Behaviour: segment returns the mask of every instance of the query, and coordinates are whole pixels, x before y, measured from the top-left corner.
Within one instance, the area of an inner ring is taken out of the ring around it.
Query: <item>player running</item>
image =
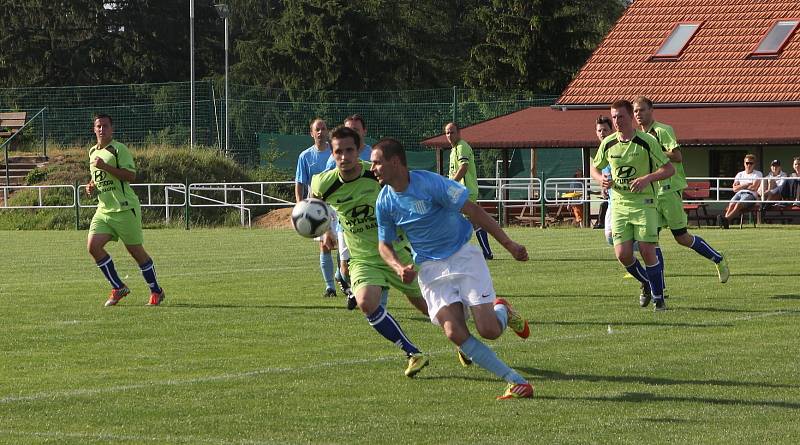
[[[617,131],[608,136],[602,141],[591,166],[591,176],[604,188],[612,187],[613,191],[611,208],[612,216],[612,233],[616,257],[625,268],[646,287],[650,288],[656,311],[666,310],[663,292],[663,264],[659,262],[655,252],[660,222],[660,216],[656,207],[657,181],[670,177],[674,172],[674,168],[664,154],[659,143],[653,136],[636,129],[633,125],[633,106],[628,100],[618,100],[611,105],[611,117]],[[646,270],[633,255],[633,241],[638,241],[640,253],[646,265]],[[600,170],[611,165],[612,178],[605,177]]]
[[[381,303],[381,292],[390,286],[404,293],[412,304],[427,315],[427,309],[416,281],[402,282],[382,260],[378,252],[378,228],[375,216],[375,203],[381,186],[370,170],[370,164],[358,159],[359,133],[347,127],[339,127],[331,133],[331,145],[337,168],[314,176],[311,182],[311,192],[314,196],[327,202],[337,213],[350,254],[349,268],[351,281],[357,304],[371,326],[385,338],[402,349],[408,357],[408,363],[404,372],[406,376],[413,377],[427,365],[429,360],[407,337],[396,321]],[[392,238],[404,258],[411,259],[408,242],[400,237]],[[332,246],[336,235],[329,231],[323,237],[323,244]]]
[[[86,188],[87,193],[91,196],[97,193],[98,203],[97,209],[91,221],[87,243],[88,251],[113,288],[104,306],[113,306],[131,292],[118,275],[113,261],[104,247],[110,241],[121,239],[129,253],[139,265],[141,272],[151,291],[148,306],[158,306],[166,296],[157,281],[153,261],[143,247],[142,217],[139,199],[131,188],[130,182],[136,179],[136,167],[129,149],[123,144],[112,139],[114,131],[111,116],[104,114],[99,114],[94,117],[94,131],[97,143],[89,150],[90,170],[91,178]]]
[[[499,359],[491,349],[470,334],[466,321],[470,309],[480,336],[489,339],[497,339],[509,325],[520,338],[527,338],[530,332],[527,321],[512,309],[508,302],[496,296],[487,264],[480,249],[468,243],[472,233],[471,221],[486,230],[519,261],[527,261],[526,248],[512,241],[493,219],[476,204],[469,200],[469,192],[463,185],[431,172],[408,170],[404,149],[399,141],[389,138],[379,141],[372,149],[372,171],[384,187],[380,192],[376,206],[380,254],[404,283],[411,283],[417,278],[428,308],[431,321],[443,328],[445,334],[470,360],[508,382],[507,388],[498,399],[531,398],[534,390],[527,380]],[[414,250],[414,261],[419,267],[419,273],[405,251],[397,250],[392,243],[398,235],[398,230],[404,231]]]
[[[688,230],[688,218],[683,208],[682,191],[688,186],[683,165],[683,158],[673,128],[653,119],[653,103],[649,98],[641,96],[633,101],[633,113],[641,131],[648,133],[655,137],[661,145],[665,155],[676,170],[672,177],[659,181],[657,201],[657,206],[663,218],[663,226],[670,229],[676,241],[681,245],[691,249],[715,263],[720,283],[726,283],[730,275],[727,262],[721,253],[712,248],[706,241],[699,236],[690,234]],[[645,288],[640,298],[640,305],[645,308],[651,299]],[[663,256],[660,246],[656,245],[655,251],[660,263],[664,264]]]

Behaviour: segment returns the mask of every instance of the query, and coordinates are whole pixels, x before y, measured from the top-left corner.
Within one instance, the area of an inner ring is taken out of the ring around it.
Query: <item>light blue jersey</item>
[[[331,151],[330,147],[323,151],[317,150],[316,146],[312,146],[300,153],[297,164],[295,182],[303,184],[308,187],[311,183],[312,177],[317,174],[325,171],[325,166],[328,159],[331,155]]]
[[[472,225],[460,212],[469,197],[469,192],[463,185],[432,172],[415,170],[409,172],[409,185],[404,192],[398,193],[390,186],[383,187],[378,196],[376,206],[379,240],[390,242],[396,240],[398,227],[403,230],[411,244],[414,254],[415,263],[420,264],[429,260],[440,260],[450,257],[469,241],[472,234]]]
[[[371,157],[370,159],[372,149],[371,145],[366,144],[359,155],[359,159],[367,162],[371,162]],[[336,163],[332,153],[327,162],[325,168],[325,172],[336,168]]]

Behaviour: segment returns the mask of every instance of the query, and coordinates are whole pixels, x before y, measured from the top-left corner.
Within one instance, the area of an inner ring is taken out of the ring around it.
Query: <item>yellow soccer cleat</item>
[[[529,322],[519,315],[505,299],[501,298],[496,298],[494,302],[495,305],[503,305],[506,307],[508,315],[508,326],[521,338],[526,339],[530,336]]]
[[[407,368],[405,369],[404,373],[407,377],[412,378],[417,374],[425,367],[429,364],[429,360],[424,354],[420,353],[416,353],[409,356]]]
[[[730,274],[729,267],[724,256],[719,263],[716,263],[716,267],[720,283],[725,283],[728,281]]]
[[[456,348],[459,361],[462,366],[465,367],[472,365],[473,361],[457,347],[458,348]]]

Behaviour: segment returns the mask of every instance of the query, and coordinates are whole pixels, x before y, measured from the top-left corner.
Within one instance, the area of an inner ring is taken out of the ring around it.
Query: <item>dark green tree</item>
[[[614,0],[492,0],[475,10],[475,20],[485,32],[484,39],[471,49],[464,79],[467,86],[496,90],[524,90],[547,94],[559,94],[584,63],[623,11],[623,2]]]

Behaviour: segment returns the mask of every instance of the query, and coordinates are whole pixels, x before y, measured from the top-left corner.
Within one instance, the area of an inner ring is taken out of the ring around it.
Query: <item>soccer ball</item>
[[[292,224],[297,233],[304,237],[313,238],[320,236],[330,227],[331,219],[331,212],[328,206],[324,201],[314,198],[308,198],[297,203],[294,208],[291,215]]]

